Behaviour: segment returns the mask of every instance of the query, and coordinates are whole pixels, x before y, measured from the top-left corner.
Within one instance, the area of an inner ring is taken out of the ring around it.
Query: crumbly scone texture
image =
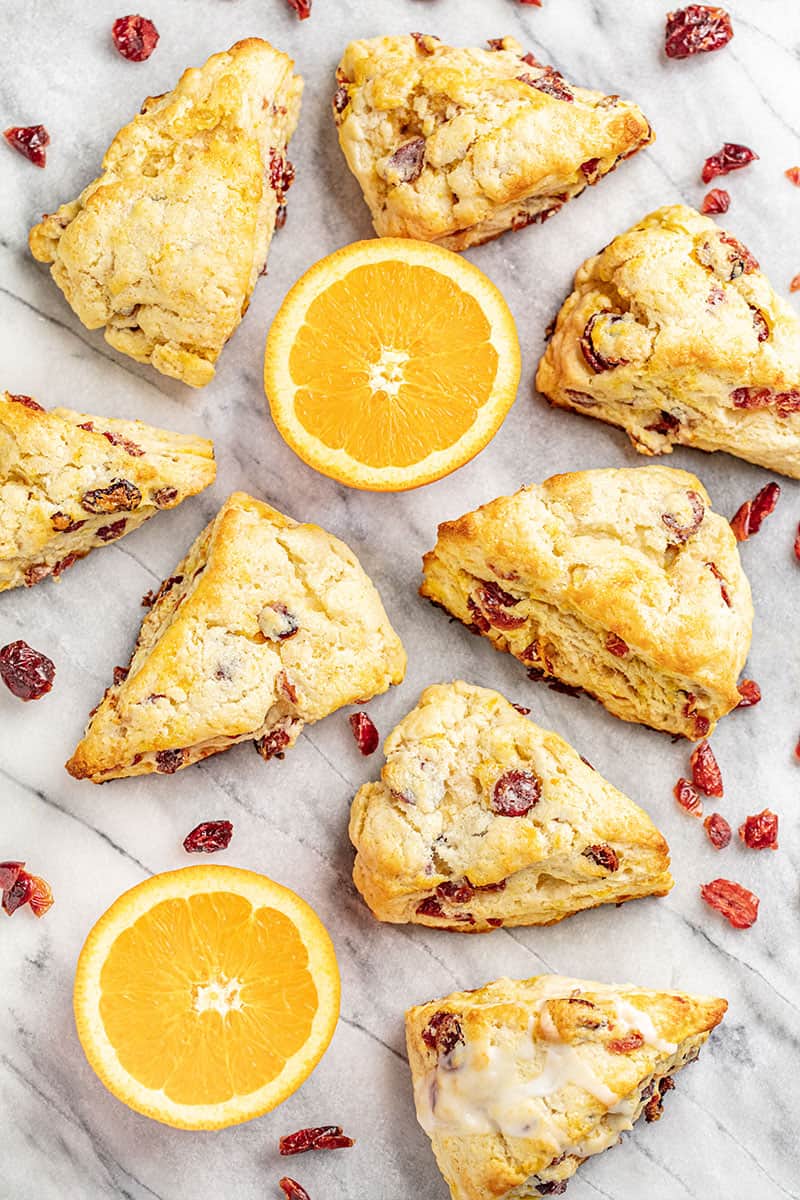
[[[646,990],[630,985],[610,985],[556,976],[541,976],[526,980],[501,979],[474,991],[456,993],[407,1010],[406,1019],[407,1042],[418,1119],[431,1139],[433,1150],[454,1200],[523,1200],[558,1193],[584,1160],[616,1144],[643,1112],[647,1121],[658,1119],[675,1071],[695,1059],[711,1031],[722,1020],[728,1002],[712,997]]]
[[[356,701],[365,701],[403,679],[406,655],[385,614],[379,595],[349,547],[317,526],[298,523],[245,493],[234,493],[161,587],[142,625],[126,677],[108,689],[67,767],[72,776],[98,781],[153,772],[170,773],[242,740],[255,740],[264,759],[282,755],[306,725]]]
[[[30,231],[30,249],[36,260],[52,264],[51,275],[80,319],[90,329],[105,327],[105,339],[118,350],[194,387],[205,386],[213,376],[215,360],[245,314],[254,285],[265,263],[283,193],[291,180],[285,152],[299,115],[302,80],[294,74],[292,60],[259,38],[249,38],[210,58],[203,67],[187,69],[172,92],[146,100],[139,115],[118,132],[104,158],[102,172],[75,201],[64,204]]]
[[[631,469],[601,469],[559,475],[496,500],[459,519],[440,525],[437,546],[425,556],[421,593],[522,661],[534,678],[550,677],[591,694],[616,716],[695,739],[710,733],[717,719],[735,707],[741,698],[736,685],[749,650],[752,622],[752,597],[729,522],[711,510],[709,496],[696,476],[660,465]]]
[[[555,70],[538,63],[510,36],[492,41],[490,49],[449,47],[430,35],[376,37],[349,43],[339,66],[333,112],[345,158],[360,184],[378,234],[434,241],[455,251],[492,239],[505,231],[545,220],[571,198],[654,139],[649,123],[635,104],[569,84]]]
[[[61,408],[46,410],[30,397],[0,393],[0,590],[34,584],[49,576],[57,580],[63,571],[92,550],[129,533],[161,509],[171,508],[210,485],[215,477],[213,445],[207,439],[170,432],[140,422],[97,416]]]
[[[538,727],[497,692],[460,681],[427,687],[416,706],[388,736],[380,781],[364,785],[354,797],[349,834],[357,852],[352,877],[377,919],[398,923],[412,922],[466,932],[483,932],[502,925],[548,924],[586,908],[642,896],[667,894],[672,885],[667,842],[644,811],[600,776],[559,735]],[[508,791],[521,800],[519,816],[502,812]]]
[[[789,304],[777,295],[748,249],[709,218],[686,206],[669,206],[652,213],[578,268],[573,291],[560,310],[553,335],[538,368],[536,386],[552,403],[623,427],[637,450],[644,454],[669,453],[676,444],[724,451],[795,478],[800,478],[800,320]]]

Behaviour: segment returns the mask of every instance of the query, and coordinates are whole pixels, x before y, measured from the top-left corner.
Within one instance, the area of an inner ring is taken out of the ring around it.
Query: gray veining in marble
[[[521,668],[417,598],[420,556],[432,543],[437,522],[560,469],[642,463],[619,431],[547,407],[530,386],[545,329],[581,260],[659,203],[701,200],[700,163],[726,139],[752,144],[761,160],[725,183],[733,196],[727,223],[754,251],[780,291],[800,268],[800,194],[782,176],[800,157],[800,7],[792,0],[730,0],[737,36],[724,52],[671,64],[660,54],[666,0],[545,0],[541,10],[505,0],[315,0],[312,18],[301,25],[279,0],[147,0],[162,40],[147,64],[128,64],[110,48],[109,27],[124,8],[107,0],[5,0],[0,11],[0,118],[3,124],[45,122],[53,138],[44,172],[0,147],[0,386],[60,404],[211,434],[217,445],[220,475],[214,488],[79,564],[62,581],[0,596],[0,644],[23,636],[55,658],[58,674],[52,695],[26,707],[0,694],[0,858],[23,856],[53,884],[58,903],[44,921],[0,918],[0,1199],[34,1194],[38,1200],[277,1199],[277,1136],[301,1124],[338,1121],[359,1139],[355,1150],[294,1160],[291,1168],[316,1200],[447,1200],[426,1139],[414,1120],[401,1023],[403,1005],[498,976],[546,971],[719,993],[730,998],[730,1014],[696,1066],[684,1073],[660,1124],[641,1127],[620,1146],[584,1166],[569,1187],[570,1200],[793,1200],[800,1198],[799,767],[791,754],[799,733],[797,616],[800,576],[790,548],[800,514],[800,485],[785,480],[779,510],[741,553],[755,589],[756,623],[748,673],[763,685],[763,704],[725,719],[713,738],[727,786],[719,807],[733,824],[767,804],[781,813],[781,850],[754,854],[735,844],[719,856],[672,799],[672,782],[687,769],[688,747],[529,682]],[[649,810],[671,841],[677,884],[668,898],[583,914],[556,927],[466,938],[374,923],[352,888],[346,824],[350,795],[380,764],[359,758],[343,713],[308,730],[283,764],[264,765],[246,744],[173,777],[120,781],[99,789],[69,779],[62,767],[115,664],[127,661],[140,616],[139,597],[165,575],[232,488],[246,488],[302,519],[314,519],[348,540],[376,582],[410,654],[407,681],[369,707],[384,735],[430,681],[461,677],[498,688],[570,739],[599,769]],[[549,221],[469,254],[503,289],[517,319],[524,352],[523,382],[514,409],[488,450],[449,479],[400,497],[350,492],[306,468],[281,441],[265,411],[260,368],[267,327],[288,287],[317,257],[372,232],[357,187],[343,165],[328,110],[333,68],[349,38],[420,28],[463,43],[511,32],[574,80],[633,97],[643,106],[659,135],[656,143]],[[199,819],[232,818],[236,837],[221,860],[262,871],[300,891],[321,913],[335,940],[343,976],[343,1014],[332,1047],[308,1084],[275,1114],[220,1134],[176,1133],[128,1110],[107,1094],[83,1059],[71,1017],[71,983],[77,952],[92,922],[120,892],[149,874],[185,864],[181,838]],[[292,53],[307,81],[300,127],[291,149],[297,172],[288,217],[243,325],[222,355],[216,380],[199,394],[123,358],[82,327],[26,247],[27,227],[90,180],[112,135],[148,95],[170,88],[182,68],[253,33]],[[768,479],[764,472],[728,457],[681,450],[669,461],[699,472],[721,512],[731,513]],[[761,917],[751,932],[736,932],[701,904],[697,884],[721,874],[737,878],[762,896]]]

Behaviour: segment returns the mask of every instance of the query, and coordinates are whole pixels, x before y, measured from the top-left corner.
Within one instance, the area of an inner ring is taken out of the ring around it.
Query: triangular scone
[[[105,339],[116,349],[194,387],[206,385],[214,375],[214,363],[244,315],[256,280],[264,267],[273,231],[284,215],[284,193],[294,176],[285,149],[298,120],[302,80],[292,73],[293,61],[261,39],[251,37],[212,57],[200,68],[187,69],[172,92],[146,100],[140,114],[118,132],[103,160],[103,173],[73,202],[64,204],[30,231],[30,247],[35,259],[52,264],[51,274],[80,320],[90,329],[105,327]]]
[[[558,475],[439,526],[437,546],[424,557],[423,594],[526,664],[533,678],[549,677],[590,693],[618,717],[696,739],[710,733],[717,719],[740,703],[737,681],[751,644],[752,598],[729,523],[711,510],[709,496],[695,475],[657,465],[632,469],[601,469]]]
[[[0,590],[36,583],[50,575],[57,579],[64,570],[93,549],[129,533],[161,509],[171,508],[210,485],[216,476],[212,442],[205,439],[166,431],[139,422],[90,415],[62,408],[47,411],[30,397],[0,392]]]
[[[379,782],[364,784],[353,801],[349,833],[357,852],[352,877],[377,919],[396,923],[412,922],[464,932],[483,932],[499,926],[549,924],[596,905],[667,893],[672,886],[667,843],[645,812],[593,770],[561,737],[532,723],[499,693],[460,681],[426,688],[417,706],[395,728],[385,743],[386,762]]]
[[[456,251],[548,218],[581,191],[654,139],[652,131],[640,108],[617,97],[570,85],[551,67],[542,66],[510,36],[490,42],[490,49],[450,47],[431,36],[415,35],[358,40],[348,45],[338,69],[333,109],[341,146],[350,168],[360,184],[378,234],[434,241]]]
[[[537,370],[537,387],[552,403],[623,427],[637,450],[647,455],[669,452],[676,443],[725,452],[800,479],[800,320],[789,304],[777,295],[747,248],[705,216],[686,206],[671,206],[652,213],[579,268],[573,290],[560,311],[553,336]]]
[[[521,981],[501,979],[475,991],[456,993],[409,1010],[406,1015],[407,1042],[418,1120],[431,1139],[434,1154],[455,1200],[518,1200],[563,1193],[567,1182],[584,1160],[616,1144],[643,1113],[647,1122],[660,1118],[663,1098],[674,1087],[673,1074],[695,1059],[710,1033],[724,1016],[728,1002],[712,997],[644,990],[630,985],[615,986],[555,976],[541,976]]]
[[[278,756],[297,739],[304,725],[321,719],[342,706],[371,698],[404,678],[405,652],[386,615],[376,590],[349,547],[317,526],[297,523],[244,493],[233,493],[160,589],[142,625],[130,665],[107,691],[66,769],[74,776],[99,783],[112,778],[156,772],[169,774],[241,741],[254,740],[264,759]]]

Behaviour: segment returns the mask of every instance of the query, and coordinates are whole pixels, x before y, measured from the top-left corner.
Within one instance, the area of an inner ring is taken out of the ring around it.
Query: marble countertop
[[[783,1200],[800,1197],[800,987],[798,790],[800,767],[791,754],[799,733],[797,615],[800,573],[790,551],[800,512],[800,485],[786,480],[777,513],[741,553],[755,591],[756,621],[748,670],[765,692],[762,705],[724,719],[713,739],[727,787],[720,808],[733,825],[768,804],[782,816],[780,851],[755,854],[735,844],[719,856],[672,798],[672,783],[687,769],[688,745],[614,719],[599,707],[529,682],[521,668],[417,598],[421,554],[433,544],[437,523],[558,470],[641,463],[620,431],[548,407],[531,389],[544,330],[568,289],[576,265],[645,213],[664,203],[701,201],[700,164],[727,139],[753,145],[761,160],[725,183],[733,198],[725,223],[753,249],[780,292],[800,268],[800,194],[782,176],[800,157],[796,98],[800,90],[800,7],[792,0],[730,0],[737,36],[723,52],[676,64],[661,55],[666,0],[544,0],[541,10],[505,0],[315,0],[312,18],[300,24],[281,0],[149,0],[145,11],[159,26],[161,44],[144,65],[124,62],[109,44],[117,3],[5,0],[0,83],[1,126],[45,122],[52,137],[44,172],[0,147],[0,386],[60,404],[209,434],[217,444],[217,485],[88,559],[62,580],[0,597],[0,645],[22,636],[56,660],[54,692],[31,706],[0,694],[1,859],[21,856],[52,883],[57,903],[45,920],[0,918],[1,1199],[32,1194],[39,1200],[277,1198],[277,1135],[308,1123],[340,1122],[359,1140],[356,1150],[298,1160],[295,1170],[315,1200],[447,1200],[427,1140],[415,1122],[401,1025],[404,1006],[505,974],[521,977],[546,971],[725,995],[730,1012],[696,1067],[683,1073],[660,1124],[640,1127],[620,1147],[585,1164],[569,1186],[570,1200]],[[377,585],[410,657],[406,682],[368,708],[384,736],[430,682],[460,677],[497,688],[572,741],[595,766],[650,811],[672,845],[676,886],[668,898],[587,912],[552,928],[506,930],[475,938],[375,923],[352,888],[346,814],[354,790],[379,770],[380,758],[361,759],[342,713],[308,729],[283,763],[263,764],[246,744],[172,777],[118,781],[99,789],[71,780],[62,768],[116,663],[126,662],[140,619],[139,597],[166,575],[233,488],[244,488],[302,519],[314,519],[348,541]],[[328,107],[334,66],[350,38],[418,28],[464,44],[511,32],[572,80],[634,98],[648,113],[659,140],[549,222],[472,251],[470,257],[502,288],[516,317],[524,351],[523,382],[514,408],[487,451],[452,476],[412,494],[375,495],[348,490],[306,468],[283,443],[266,413],[260,374],[265,334],[286,289],[318,257],[371,232],[366,209],[340,154]],[[214,1134],[176,1132],[129,1111],[106,1092],[85,1061],[71,1019],[71,986],[77,953],[92,923],[118,894],[150,874],[186,864],[181,838],[200,820],[225,817],[236,826],[231,849],[216,859],[261,871],[299,891],[317,908],[334,937],[343,975],[342,1016],[332,1046],[310,1081],[278,1111],[247,1125]],[[94,177],[107,143],[145,97],[171,88],[181,69],[247,35],[263,35],[293,55],[307,82],[300,127],[290,150],[298,172],[285,229],[278,235],[244,323],[222,355],[214,383],[197,393],[121,356],[83,328],[26,247],[27,227]],[[729,457],[680,450],[667,462],[699,472],[720,511],[730,514],[768,480],[765,472]],[[721,874],[738,879],[762,897],[758,924],[737,932],[701,903],[697,885]]]

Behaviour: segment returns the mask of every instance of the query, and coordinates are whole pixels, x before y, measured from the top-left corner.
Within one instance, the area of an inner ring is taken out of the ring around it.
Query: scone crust
[[[546,217],[654,138],[647,120],[634,104],[566,83],[558,73],[535,62],[512,37],[497,39],[491,49],[450,47],[430,35],[376,37],[350,42],[339,65],[333,111],[344,156],[361,186],[378,234],[434,241],[457,251]]]
[[[357,700],[366,700],[403,679],[405,652],[386,615],[377,592],[348,546],[319,527],[296,522],[245,493],[234,493],[160,590],[144,621],[125,680],[108,689],[67,767],[73,776],[99,782],[112,778],[158,771],[169,773],[242,740],[266,738],[278,731],[281,737],[261,750],[265,758],[281,753],[296,740],[303,726]]]
[[[692,474],[657,465],[634,469],[600,469],[557,475],[440,526],[437,545],[424,559],[423,594],[490,639],[498,649],[511,651],[538,674],[553,675],[596,696],[615,715],[695,738],[710,732],[716,720],[736,706],[741,698],[736,685],[750,645],[752,610],[750,590],[729,523],[712,511],[704,486]],[[486,601],[486,593],[499,589],[509,597],[502,613]],[[623,640],[622,656],[609,649],[609,634]]]
[[[552,403],[623,427],[637,450],[644,454],[669,453],[675,443],[724,451],[795,478],[800,477],[800,320],[790,305],[777,295],[748,249],[708,217],[679,204],[654,211],[581,266],[538,369],[536,386]],[[592,363],[592,347],[601,357]]]
[[[671,886],[668,845],[647,814],[594,771],[563,739],[528,720],[497,692],[460,681],[427,687],[415,708],[396,726],[385,743],[386,760],[379,782],[365,784],[357,793],[351,810],[350,837],[357,850],[353,879],[375,916],[382,921],[417,923],[464,932],[484,932],[501,925],[548,924],[595,905],[668,892]],[[499,815],[493,808],[494,788],[508,772],[521,772],[537,781],[541,796],[529,812],[518,816]]]
[[[286,179],[284,171],[286,146],[298,120],[302,80],[292,72],[292,60],[259,38],[249,38],[210,58],[203,67],[187,69],[172,92],[146,100],[139,115],[118,132],[104,158],[103,171],[74,202],[65,204],[30,231],[30,250],[37,260],[53,264],[50,272],[79,318],[90,329],[105,327],[105,338],[118,350],[192,386],[204,386],[212,377],[219,352],[240,322],[265,261]]]

